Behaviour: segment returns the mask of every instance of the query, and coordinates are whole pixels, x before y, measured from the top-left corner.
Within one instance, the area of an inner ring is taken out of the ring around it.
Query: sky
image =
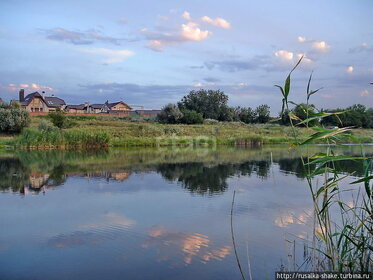
[[[148,109],[158,109],[169,103],[175,103],[192,90],[206,89],[223,90],[229,97],[229,106],[255,107],[261,104],[269,104],[273,116],[281,110],[281,94],[275,84],[282,85],[288,73],[300,57],[304,56],[302,63],[292,76],[292,89],[289,99],[297,103],[304,102],[309,75],[313,72],[311,89],[323,88],[313,96],[310,102],[323,109],[351,106],[357,102],[373,108],[373,67],[373,0],[319,0],[309,1],[297,0],[269,1],[235,0],[227,1],[205,0],[173,1],[167,0],[157,1],[91,0],[87,1],[27,0],[0,0],[0,98],[5,100],[18,99],[18,90],[24,88],[27,93],[37,91],[63,98],[69,104],[114,102],[122,100],[131,105],[143,106]]]

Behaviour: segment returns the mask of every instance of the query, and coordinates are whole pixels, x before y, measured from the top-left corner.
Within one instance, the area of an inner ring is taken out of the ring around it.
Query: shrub
[[[234,120],[237,121],[241,121],[245,123],[255,123],[255,122],[257,118],[257,111],[249,107],[245,108],[246,107],[236,107],[234,110],[234,116],[235,114]]]
[[[49,113],[48,116],[53,124],[55,126],[61,129],[62,128],[63,128],[66,118],[66,117],[63,112],[59,111],[51,113]]]
[[[39,124],[38,126],[38,130],[42,131],[47,133],[52,131],[56,129],[54,125],[49,121],[45,120],[42,120]]]
[[[372,127],[373,123],[373,116],[371,108],[367,110],[365,106],[361,104],[356,104],[345,109],[328,110],[328,112],[344,112],[338,115],[333,115],[325,117],[321,122],[324,126],[340,126],[338,127],[349,126],[367,128]]]
[[[203,118],[202,114],[195,112],[197,111],[191,110],[183,109],[185,110],[182,110],[183,117],[181,118],[180,122],[184,124],[202,124],[203,122]]]
[[[261,105],[256,108],[256,110],[257,120],[255,120],[259,123],[267,123],[270,119],[270,107],[267,105]]]
[[[157,121],[161,123],[168,124],[174,124],[179,123],[183,115],[179,108],[173,104],[169,104],[165,106],[157,116]]]
[[[77,124],[76,123],[70,120],[62,111],[58,110],[55,112],[49,113],[48,116],[53,124],[55,126],[61,129],[64,128],[70,128]]]
[[[9,106],[6,108],[2,107],[1,109],[0,107],[0,132],[18,132],[22,131],[23,128],[29,125],[30,121],[30,119],[29,115],[27,111],[23,109],[18,109],[12,108]]]

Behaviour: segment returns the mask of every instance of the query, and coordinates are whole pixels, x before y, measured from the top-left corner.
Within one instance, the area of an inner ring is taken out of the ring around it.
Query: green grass
[[[9,146],[48,147],[85,146],[94,146],[91,135],[101,134],[105,135],[105,139],[104,145],[119,147],[181,145],[181,146],[196,145],[249,145],[278,144],[293,143],[292,128],[274,124],[256,125],[252,125],[234,122],[234,123],[201,124],[195,125],[175,125],[161,124],[153,122],[146,122],[142,120],[131,121],[128,117],[124,118],[103,116],[76,116],[68,117],[75,123],[74,127],[67,129],[63,129],[60,134],[54,131],[47,133],[37,133],[39,123],[47,118],[45,116],[34,116],[32,120],[30,128],[25,130],[21,136],[0,135],[0,145]],[[352,132],[362,143],[373,143],[373,129],[356,129]],[[300,140],[305,139],[314,132],[308,128],[294,128]],[[99,146],[104,144],[98,142]],[[346,140],[345,143],[351,142]]]
[[[102,132],[92,132],[73,130],[60,130],[56,129],[48,132],[30,128],[24,130],[20,135],[15,141],[16,146],[22,147],[33,148],[59,148],[82,147],[105,147],[109,145],[110,137],[108,133]]]

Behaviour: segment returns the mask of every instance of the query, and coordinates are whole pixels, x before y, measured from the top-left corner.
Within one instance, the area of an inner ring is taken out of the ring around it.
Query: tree
[[[66,117],[62,111],[58,110],[55,112],[49,113],[48,116],[53,124],[55,126],[61,129],[65,127],[66,119]]]
[[[196,111],[184,109],[183,111],[182,109],[182,114],[183,114],[182,118],[180,120],[181,123],[186,124],[199,124],[203,123],[203,118],[202,114],[196,112]]]
[[[1,107],[0,110],[0,132],[11,132],[11,133],[15,132],[17,133],[21,131],[24,127],[28,126],[30,122],[30,118],[28,113],[26,110],[13,108],[11,106],[7,105],[8,106]]]
[[[220,121],[228,121],[232,120],[232,111],[227,104],[228,100],[228,96],[223,92],[219,90],[207,90],[201,89],[197,91],[191,91],[188,95],[184,96],[178,104],[179,109],[182,110],[186,109],[195,111],[198,113],[202,114],[204,119],[216,119]]]
[[[255,122],[257,118],[257,112],[251,108],[249,107],[238,107],[234,108],[234,120],[239,121],[241,121],[245,123],[255,123]]]
[[[290,119],[289,114],[291,111],[287,109],[284,109],[284,111],[279,113],[279,119],[280,117],[279,123],[283,125],[290,125]]]
[[[302,120],[304,120],[308,118],[312,115],[315,114],[315,106],[313,105],[302,104],[298,104],[292,111],[294,115],[301,119]],[[308,126],[314,126],[318,125],[318,120],[316,119],[309,122],[308,121]],[[292,122],[295,124],[300,122],[296,120]]]
[[[257,120],[258,123],[267,123],[270,119],[270,107],[267,105],[261,105],[256,108]]]
[[[344,127],[348,126],[355,127],[369,128],[372,127],[372,113],[369,109],[367,110],[365,106],[361,104],[356,104],[345,109],[328,110],[328,112],[345,112],[337,116],[332,115],[324,118],[321,123],[324,125]]]
[[[169,104],[164,107],[163,107],[161,111],[157,116],[156,118],[158,122],[167,124],[174,124],[179,123],[183,115],[179,108],[173,104]]]

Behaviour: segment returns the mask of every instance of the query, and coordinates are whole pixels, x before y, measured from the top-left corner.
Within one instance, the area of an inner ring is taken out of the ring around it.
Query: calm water
[[[298,153],[281,146],[260,148],[172,149],[107,150],[90,152],[60,151],[1,152],[0,160],[0,279],[70,279],[110,279],[241,279],[232,241],[230,215],[233,192],[237,191],[233,212],[233,223],[237,254],[245,275],[251,270],[254,279],[273,279],[274,271],[294,265],[293,242],[295,241],[296,262],[301,262],[305,240],[309,237],[312,227],[312,204],[301,167]],[[352,162],[344,162],[339,166],[346,172],[355,171],[355,176],[361,176],[361,166]],[[359,153],[359,147],[349,146],[339,149],[350,154]],[[365,151],[373,154],[373,146],[368,146]],[[311,152],[325,148],[313,147]]]

